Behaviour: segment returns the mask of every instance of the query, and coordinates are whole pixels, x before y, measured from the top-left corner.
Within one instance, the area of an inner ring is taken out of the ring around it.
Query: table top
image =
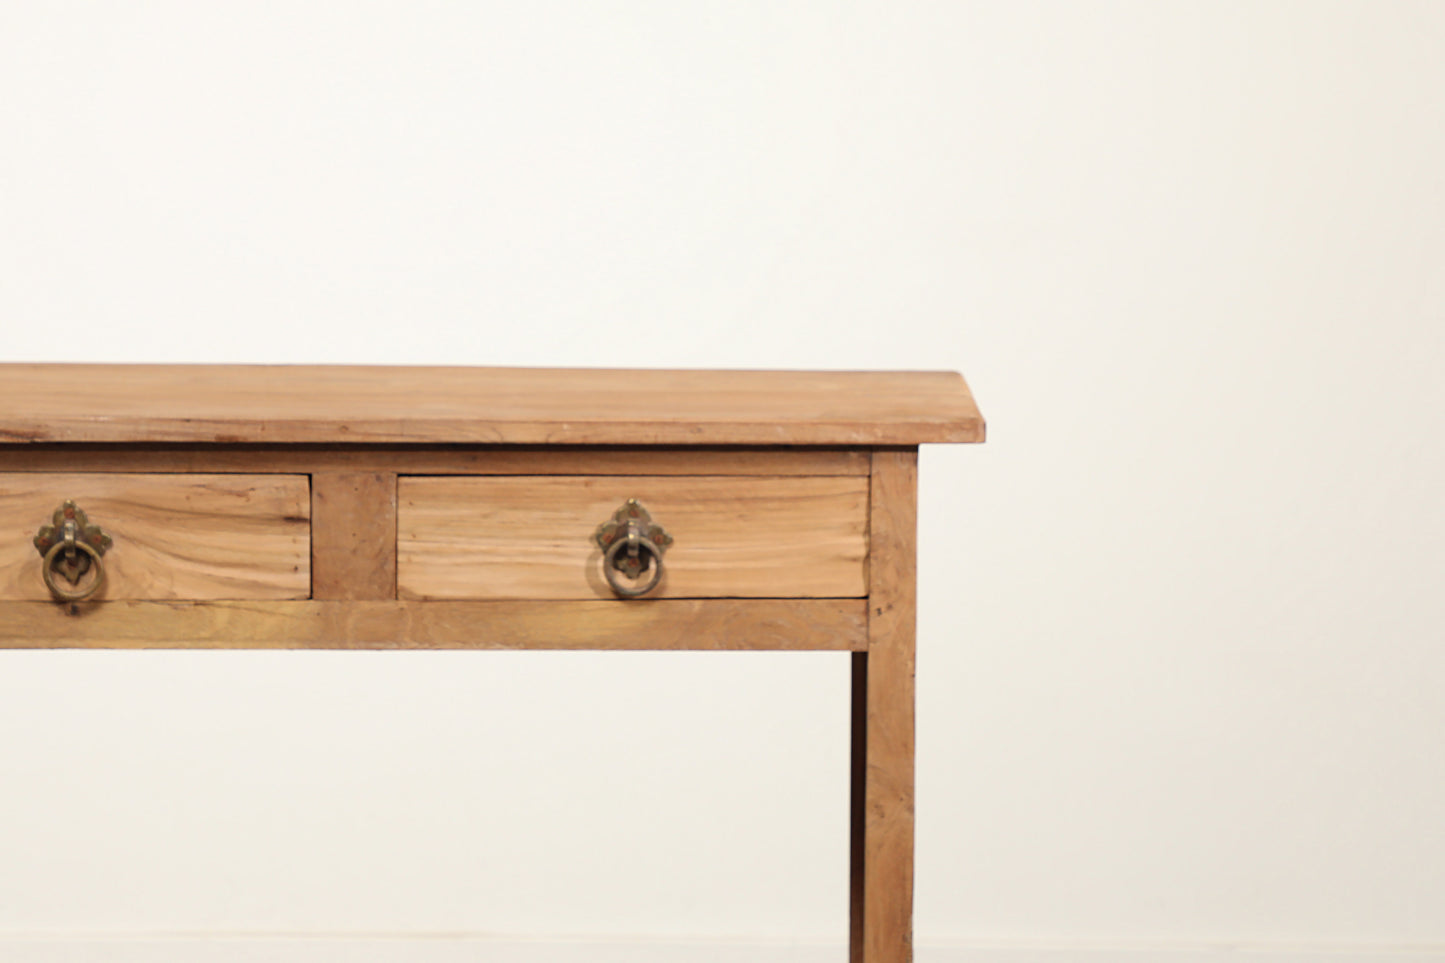
[[[353,443],[484,444],[910,446],[925,443],[983,441],[985,423],[962,376],[954,372],[653,370],[347,366],[0,364],[0,445],[73,442],[102,443],[343,444]]]

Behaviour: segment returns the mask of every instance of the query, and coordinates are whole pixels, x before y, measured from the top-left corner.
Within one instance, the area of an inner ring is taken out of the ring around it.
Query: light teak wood
[[[748,600],[722,599],[619,602],[482,602],[348,601],[164,602],[130,601],[82,603],[73,610],[46,602],[0,602],[0,646],[8,648],[237,649],[515,649],[834,651],[863,649],[867,643],[865,602],[861,599],[813,600]]]
[[[397,477],[390,473],[326,473],[312,475],[312,598],[324,600],[391,599],[396,597],[396,505]]]
[[[851,693],[849,847],[849,937],[850,963],[862,963],[864,957],[865,877],[867,838],[866,827],[868,692],[868,656],[866,642],[863,650],[851,655]]]
[[[865,711],[865,719],[855,719],[853,832],[854,866],[851,939],[852,958],[863,963],[907,963],[911,960],[914,846],[915,640],[917,452],[913,450],[874,452],[870,500],[871,578],[868,602],[868,646],[866,656],[854,661],[855,685],[854,712]]]
[[[615,599],[603,576],[595,532],[627,499],[636,497],[676,541],[664,556],[666,575],[650,597],[855,597],[864,595],[868,485],[866,477],[707,477],[597,476],[593,477],[402,478],[398,486],[399,597],[419,599]]]
[[[150,448],[116,444],[34,444],[0,444],[0,472],[59,471],[138,472],[355,473],[499,475],[869,475],[870,461],[868,451],[823,448],[691,447],[617,447],[430,445],[170,445]]]
[[[912,959],[916,500],[918,443],[984,440],[984,422],[962,377],[948,372],[730,372],[356,367],[0,365],[0,648],[826,650],[852,652],[849,938],[851,963],[907,963]],[[62,606],[48,600],[31,537],[65,498],[73,498],[114,537],[103,599]],[[594,532],[626,499],[637,497],[675,538],[658,598],[618,601],[603,580]]]
[[[6,473],[0,480],[0,600],[50,600],[41,576],[41,558],[30,540],[64,500],[71,499],[113,538],[113,546],[104,557],[106,580],[100,599],[300,599],[310,593],[309,486],[305,476],[210,474],[145,475],[73,473]]]
[[[913,445],[924,442],[982,441],[984,424],[963,378],[953,372],[823,372],[461,368],[449,367],[69,365],[0,365],[0,442],[376,443],[659,445]]]

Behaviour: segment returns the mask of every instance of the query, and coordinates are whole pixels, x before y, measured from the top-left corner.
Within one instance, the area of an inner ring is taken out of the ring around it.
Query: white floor
[[[692,942],[503,941],[487,939],[351,939],[225,938],[105,939],[0,938],[0,959],[7,963],[407,963],[719,963],[844,963],[847,955],[843,945],[802,945],[696,941]],[[1145,946],[980,944],[916,947],[915,963],[1257,963],[1445,963],[1445,946],[1400,947],[1222,946]]]

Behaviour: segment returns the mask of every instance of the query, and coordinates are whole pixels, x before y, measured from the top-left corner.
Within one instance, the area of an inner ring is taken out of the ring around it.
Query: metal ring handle
[[[606,550],[603,561],[604,574],[609,585],[616,594],[625,597],[639,597],[653,590],[659,583],[663,575],[663,564],[662,555],[649,539],[623,537],[615,540]],[[649,552],[652,556],[652,575],[646,582],[636,586],[628,586],[620,581],[619,573],[614,563],[619,552],[635,540],[637,550]]]
[[[42,571],[45,584],[55,598],[63,602],[79,602],[91,597],[101,588],[105,580],[105,573],[101,552],[85,541],[77,539],[72,541],[59,541],[50,547],[43,557],[43,567]],[[55,563],[60,553],[68,547],[72,547],[79,550],[89,557],[94,576],[87,588],[76,590],[67,590],[58,583],[55,577]]]

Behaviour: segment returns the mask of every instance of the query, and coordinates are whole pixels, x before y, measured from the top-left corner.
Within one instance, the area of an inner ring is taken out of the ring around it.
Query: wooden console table
[[[359,367],[0,365],[0,647],[153,648],[819,650],[852,652],[851,961],[899,963],[910,959],[913,861],[915,588],[917,445],[983,441],[984,424],[963,379],[955,373],[638,371]]]

